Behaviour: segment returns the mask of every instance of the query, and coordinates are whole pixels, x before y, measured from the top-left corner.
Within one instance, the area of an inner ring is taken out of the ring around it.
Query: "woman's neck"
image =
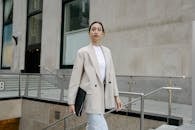
[[[92,45],[97,46],[101,45],[101,42],[93,42],[92,40]]]

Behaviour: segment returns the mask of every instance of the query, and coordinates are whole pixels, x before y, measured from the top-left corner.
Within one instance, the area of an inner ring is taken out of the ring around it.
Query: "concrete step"
[[[177,128],[177,126],[168,125],[164,124],[165,125],[162,125],[156,129],[154,130],[176,130]]]
[[[195,130],[195,124],[187,124],[183,125],[177,128],[176,130]]]

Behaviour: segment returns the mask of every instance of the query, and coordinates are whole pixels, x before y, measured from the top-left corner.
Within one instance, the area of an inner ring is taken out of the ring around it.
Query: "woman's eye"
[[[102,31],[102,29],[100,28],[98,28],[98,31]]]
[[[103,30],[100,28],[95,28],[95,27],[90,30],[94,31],[92,32],[97,31],[101,32]]]
[[[93,26],[92,31],[95,31],[97,29],[94,27]]]

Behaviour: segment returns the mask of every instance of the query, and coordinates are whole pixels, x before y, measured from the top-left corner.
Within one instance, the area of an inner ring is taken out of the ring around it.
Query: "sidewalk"
[[[182,117],[183,119],[183,124],[191,124],[192,118],[192,105],[183,104],[173,103],[172,102],[171,109],[172,107],[171,111],[171,115],[173,116]],[[145,99],[144,102],[144,112],[152,113],[157,114],[169,115],[168,114],[168,102],[162,101],[158,101],[147,99]],[[132,110],[140,111],[140,101],[138,101],[134,103],[131,105]],[[121,97],[121,99],[125,104],[128,100],[128,98],[126,97]],[[132,99],[133,101],[133,98]]]

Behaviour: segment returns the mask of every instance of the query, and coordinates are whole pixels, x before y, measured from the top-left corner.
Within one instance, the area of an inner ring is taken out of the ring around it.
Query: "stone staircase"
[[[164,124],[162,125],[156,129],[154,130],[195,130],[195,125],[190,124],[186,124],[181,126],[177,126],[167,125]]]
[[[177,126],[167,125],[164,124],[162,125],[156,129],[154,130],[176,130],[177,128]]]

